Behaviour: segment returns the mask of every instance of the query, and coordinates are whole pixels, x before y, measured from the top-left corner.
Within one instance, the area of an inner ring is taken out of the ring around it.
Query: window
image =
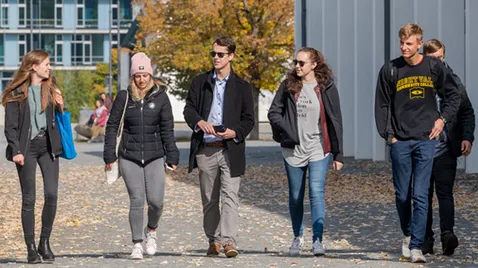
[[[72,56],[72,65],[91,65],[92,63],[92,41],[91,35],[76,35],[72,42],[71,46]]]
[[[56,16],[55,18],[56,13],[55,2],[57,0],[42,0],[40,1],[31,1],[35,4],[34,5],[38,2],[39,6],[40,6],[39,15],[40,20],[38,22],[39,26],[43,28],[51,28],[55,27],[56,21]],[[32,9],[35,11],[35,8]]]
[[[27,17],[26,2],[25,4],[26,0],[19,0],[18,6],[19,12],[19,27],[26,27]]]
[[[84,1],[82,0],[77,0],[77,27],[84,27],[85,25],[85,8]]]
[[[55,21],[55,27],[61,27],[63,24],[63,5],[62,0],[56,0],[55,5],[55,15],[54,13]]]
[[[131,1],[129,0],[117,0],[120,1],[119,6],[119,17],[121,28],[129,28],[131,25],[133,16],[132,12]]]
[[[0,34],[0,64],[3,65],[4,63],[4,35],[2,34]]]
[[[98,0],[87,0],[89,1],[85,1],[85,27],[90,28],[94,28],[98,27]]]
[[[8,9],[9,7],[8,0],[1,0],[0,5],[0,26],[3,27],[7,27],[8,25]]]
[[[18,35],[19,55],[19,62],[21,63],[28,50],[27,49],[26,35],[22,34],[20,35]]]
[[[55,60],[55,64],[61,65],[62,63],[63,65],[63,44],[64,46],[63,40],[63,36],[61,35],[56,35],[55,46],[55,55],[54,53]]]
[[[111,10],[112,14],[112,26],[114,27],[118,27],[119,23],[118,16],[118,0],[112,0]]]

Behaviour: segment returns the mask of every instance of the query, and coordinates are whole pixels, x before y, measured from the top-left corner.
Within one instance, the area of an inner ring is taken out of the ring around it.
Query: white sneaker
[[[318,238],[313,244],[312,249],[312,253],[313,251],[314,256],[321,256],[326,254],[325,247],[324,249],[323,242],[322,244]]]
[[[414,263],[426,263],[426,259],[423,255],[422,250],[418,249],[414,249],[412,250],[411,251],[411,262]]]
[[[411,255],[409,247],[410,242],[411,238],[410,236],[406,237],[405,237],[402,242],[402,255],[407,258],[410,258]]]
[[[151,232],[149,231],[147,226],[146,226],[144,231],[146,240],[145,246],[146,250],[146,253],[151,256],[153,256],[156,252],[157,246],[156,241],[157,237],[156,235],[156,231]]]
[[[289,255],[292,256],[299,256],[300,254],[300,252],[304,243],[304,241],[303,237],[296,237],[293,241],[289,250]]]
[[[141,243],[135,243],[133,247],[133,250],[131,255],[131,259],[134,260],[139,260],[143,259],[143,248]]]

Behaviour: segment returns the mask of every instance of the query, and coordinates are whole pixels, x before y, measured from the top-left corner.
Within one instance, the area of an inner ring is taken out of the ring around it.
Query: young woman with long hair
[[[62,152],[61,137],[55,122],[55,110],[63,110],[63,99],[54,78],[51,74],[51,67],[48,53],[41,50],[32,50],[25,55],[20,67],[13,76],[12,80],[4,90],[2,97],[2,103],[5,107],[5,134],[8,144],[6,151],[7,160],[15,162],[18,173],[22,194],[22,211],[21,216],[25,242],[27,246],[28,255],[27,257],[28,263],[38,263],[42,261],[54,261],[55,257],[50,247],[49,240],[56,213],[59,172],[59,156]],[[36,187],[35,178],[37,163],[40,167],[43,179],[45,201],[42,213],[42,226],[38,251],[36,247],[34,230],[35,220],[34,212]]]
[[[325,249],[322,243],[325,213],[325,206],[324,189],[327,171],[330,160],[333,156],[333,167],[336,171],[343,167],[342,142],[342,119],[338,91],[334,83],[332,72],[321,53],[313,48],[306,47],[300,49],[294,62],[294,67],[283,82],[277,92],[271,105],[268,115],[273,132],[273,138],[281,144],[284,163],[289,185],[289,206],[294,238],[289,253],[294,256],[299,255],[304,241],[302,224],[304,211],[303,205],[307,171],[308,171],[309,194],[311,210],[313,237],[313,254],[317,256],[325,254]]]
[[[140,52],[134,55],[131,60],[131,81],[128,89],[119,92],[114,102],[106,128],[104,154],[105,170],[111,170],[114,161],[119,161],[119,165],[130,199],[129,220],[132,234],[133,248],[131,259],[143,259],[143,215],[145,199],[148,205],[148,222],[144,230],[146,241],[146,253],[153,256],[156,251],[156,229],[162,214],[165,185],[165,165],[169,165],[174,171],[179,161],[179,151],[176,145],[174,135],[174,122],[171,105],[166,92],[166,87],[155,84],[152,77],[152,68],[150,59],[145,54]],[[127,107],[124,119],[124,128],[118,154],[116,154],[116,136],[122,116],[125,102]]]

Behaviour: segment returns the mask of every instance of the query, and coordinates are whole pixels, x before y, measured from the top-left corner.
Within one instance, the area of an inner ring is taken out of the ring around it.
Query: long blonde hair
[[[28,96],[28,89],[31,84],[31,76],[34,72],[33,67],[34,64],[40,64],[49,57],[48,53],[42,50],[32,50],[25,55],[19,68],[14,74],[11,80],[4,90],[2,96],[2,105],[5,105],[9,102],[23,102]],[[50,74],[49,78],[45,79],[41,82],[41,95],[42,111],[45,110],[49,103],[53,104],[54,106],[58,106],[53,97],[55,93],[55,90],[59,88],[54,77]]]
[[[149,82],[147,86],[144,90],[140,90],[137,86],[134,80],[134,79],[133,75],[130,80],[132,80],[130,82],[131,94],[134,100],[139,100],[143,99],[150,90],[156,85],[151,75],[149,75]]]

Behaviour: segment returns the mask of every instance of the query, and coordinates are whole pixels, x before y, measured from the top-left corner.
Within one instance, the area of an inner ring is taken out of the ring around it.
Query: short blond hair
[[[400,39],[405,38],[409,38],[410,36],[415,35],[417,36],[417,40],[420,41],[423,39],[423,29],[417,24],[411,24],[409,23],[400,28],[399,33],[398,35]]]
[[[431,39],[427,41],[426,41],[423,47],[423,50],[425,54],[435,53],[436,52],[440,49],[443,49],[443,55],[445,55],[445,46],[443,43],[436,39]]]

